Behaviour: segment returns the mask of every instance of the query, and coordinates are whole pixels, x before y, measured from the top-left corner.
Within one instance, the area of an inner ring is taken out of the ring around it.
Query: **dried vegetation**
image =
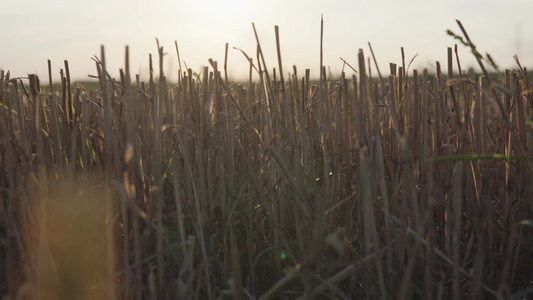
[[[462,71],[456,49],[449,48],[446,69],[437,64],[435,75],[391,64],[389,75],[382,75],[372,55],[368,57],[359,49],[357,74],[352,77],[328,78],[323,67],[318,82],[310,80],[310,71],[283,70],[278,37],[278,70],[267,70],[258,39],[257,59],[250,61],[250,82],[238,84],[228,82],[226,63],[221,70],[215,61],[199,74],[181,70],[177,85],[167,82],[161,70],[156,79],[150,56],[150,80],[146,83],[130,76],[127,47],[125,65],[116,81],[106,71],[104,48],[97,62],[99,89],[71,83],[67,61],[59,90],[43,86],[37,76],[31,74],[28,81],[0,73],[0,237],[0,293],[11,299],[45,297],[152,299],[255,299],[363,298],[367,299],[518,298],[533,292],[533,258],[532,145],[531,126],[533,85],[517,59],[517,69],[492,78],[483,66],[484,57],[477,53],[482,75]],[[163,65],[163,49],[158,45],[159,67]],[[466,46],[473,46],[461,25]]]

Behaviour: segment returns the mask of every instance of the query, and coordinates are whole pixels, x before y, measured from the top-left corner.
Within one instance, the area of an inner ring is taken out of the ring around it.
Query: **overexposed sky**
[[[411,68],[434,70],[435,61],[440,61],[445,68],[447,47],[453,47],[456,42],[444,32],[449,28],[460,35],[455,19],[460,19],[481,53],[489,52],[502,68],[514,68],[513,54],[519,54],[522,65],[533,68],[533,0],[453,0],[447,1],[425,0],[320,0],[295,1],[287,0],[198,0],[194,1],[174,0],[141,1],[137,0],[94,0],[90,1],[62,0],[4,0],[0,7],[0,18],[2,25],[0,32],[0,69],[10,70],[12,77],[25,77],[29,73],[37,73],[43,81],[47,81],[47,59],[52,60],[53,76],[57,80],[65,59],[69,61],[71,76],[76,80],[86,80],[89,74],[96,75],[95,63],[90,59],[94,55],[100,56],[100,45],[105,45],[107,65],[111,74],[118,77],[118,69],[124,66],[124,49],[127,44],[130,48],[130,66],[133,74],[140,72],[143,77],[148,76],[148,54],[152,53],[157,68],[157,55],[156,36],[166,53],[164,65],[166,74],[171,80],[177,78],[178,66],[174,42],[178,42],[182,63],[198,73],[211,57],[223,68],[225,43],[229,43],[228,72],[233,79],[245,79],[248,75],[248,64],[243,55],[232,47],[239,47],[255,59],[256,44],[251,22],[255,23],[269,70],[277,66],[274,26],[280,26],[281,49],[285,75],[296,65],[301,76],[307,67],[315,77],[319,73],[320,17],[324,17],[324,63],[336,77],[343,66],[340,56],[356,68],[358,48],[362,48],[366,55],[371,55],[367,43],[371,43],[383,73],[388,74],[388,62],[401,63],[400,47],[404,47],[407,61],[418,54]],[[476,65],[472,55],[465,47],[460,45],[461,66],[465,68]]]

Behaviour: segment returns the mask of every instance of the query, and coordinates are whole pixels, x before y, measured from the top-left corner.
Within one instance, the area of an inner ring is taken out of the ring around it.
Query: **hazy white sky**
[[[277,0],[222,0],[171,1],[107,0],[78,1],[56,0],[4,0],[0,8],[0,19],[3,25],[0,31],[0,69],[10,70],[12,77],[37,73],[43,81],[47,81],[47,59],[52,60],[53,74],[56,80],[65,60],[69,61],[71,75],[74,79],[85,80],[88,74],[96,74],[95,63],[90,59],[94,55],[100,56],[100,45],[105,45],[108,68],[116,77],[119,68],[124,66],[124,47],[130,45],[130,63],[132,71],[147,76],[149,52],[157,57],[156,36],[165,50],[165,72],[170,79],[176,78],[178,67],[174,42],[178,42],[182,61],[196,72],[212,58],[223,67],[225,43],[229,43],[228,71],[233,78],[247,78],[248,63],[240,52],[231,48],[239,47],[255,58],[255,39],[250,22],[254,22],[270,69],[277,66],[274,25],[280,25],[281,46],[285,73],[292,72],[292,65],[296,65],[301,75],[309,67],[312,75],[317,75],[319,64],[320,18],[322,13],[324,20],[324,63],[337,76],[343,64],[340,56],[356,67],[359,47],[370,55],[367,42],[371,42],[382,72],[388,71],[389,62],[401,63],[400,47],[404,46],[407,62],[418,53],[412,67],[434,69],[435,60],[446,66],[446,49],[457,42],[445,34],[446,28],[461,33],[455,21],[460,19],[481,53],[489,52],[502,68],[514,67],[513,55],[518,53],[523,65],[533,68],[533,1],[525,0],[454,0],[446,1],[424,0],[309,0],[305,1]],[[464,68],[474,65],[473,57],[466,48],[460,46],[461,63]]]

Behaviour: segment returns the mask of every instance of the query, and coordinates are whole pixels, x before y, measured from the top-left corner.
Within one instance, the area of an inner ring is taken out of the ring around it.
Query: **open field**
[[[184,69],[175,85],[167,82],[162,71],[163,47],[150,63],[150,78],[148,83],[130,75],[128,48],[120,78],[112,79],[107,71],[104,48],[96,62],[99,79],[98,88],[71,84],[67,62],[59,85],[51,89],[53,78],[10,79],[5,70],[0,75],[0,293],[8,299],[44,298],[203,299],[401,299],[520,298],[533,293],[533,207],[532,82],[522,65],[491,78],[484,67],[488,57],[479,57],[481,74],[468,74],[461,69],[457,48],[448,48],[448,61],[433,74],[408,68],[408,60],[379,69],[372,54],[359,49],[354,77],[328,78],[324,67],[318,81],[312,83],[309,70],[283,70],[279,41],[277,69],[266,68],[258,39],[258,51],[250,61],[250,83],[235,84],[228,81],[227,64],[212,61],[199,75]],[[466,37],[464,42],[476,49]]]

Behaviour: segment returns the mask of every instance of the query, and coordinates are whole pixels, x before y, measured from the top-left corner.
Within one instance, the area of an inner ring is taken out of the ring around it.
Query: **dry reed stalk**
[[[460,242],[462,225],[461,224],[462,207],[463,189],[462,185],[463,179],[463,162],[456,162],[454,170],[454,185],[455,189],[453,193],[452,214],[452,220],[451,224],[452,230],[452,241],[453,255],[452,255],[454,264],[453,265],[453,298],[458,299],[462,298],[460,290],[460,274],[459,270],[461,267],[461,253],[460,249],[461,247]]]
[[[107,95],[106,65],[104,46],[101,46],[101,63],[97,65],[99,72],[100,89],[102,94],[102,98],[104,111],[104,157],[103,164],[106,166],[105,171],[105,178],[107,179],[112,176],[111,169],[109,166],[113,165],[112,156],[112,140],[113,142],[112,120],[113,120],[110,101]],[[107,272],[108,292],[111,297],[116,297],[115,284],[115,250],[114,227],[114,209],[113,200],[111,196],[111,187],[106,183],[104,194],[104,200],[106,204],[106,243]]]

